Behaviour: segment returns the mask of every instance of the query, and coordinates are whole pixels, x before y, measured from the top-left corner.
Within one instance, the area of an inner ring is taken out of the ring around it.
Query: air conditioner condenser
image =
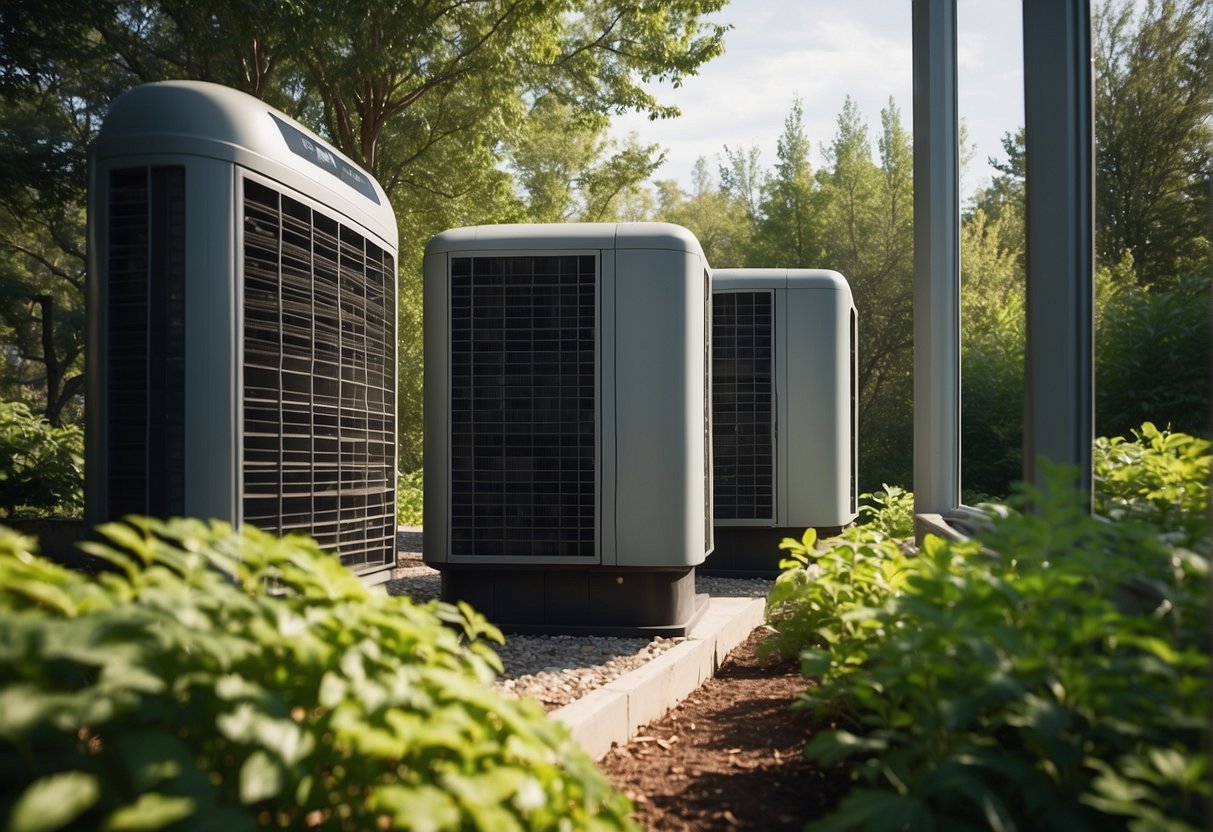
[[[713,297],[712,368],[715,548],[702,570],[718,574],[771,575],[779,573],[780,541],[785,537],[799,538],[808,526],[832,534],[855,519],[857,508],[857,313],[845,277],[828,269],[717,269],[712,275]]]
[[[369,581],[386,580],[395,561],[396,375],[396,222],[385,193],[371,177],[313,133],[263,102],[220,85],[181,81],[142,85],[115,99],[90,153],[86,514],[92,524],[130,514],[216,518],[280,533],[305,531]]]
[[[518,631],[684,633],[701,611],[703,600],[694,594],[694,569],[712,548],[709,371],[710,269],[694,236],[679,226],[655,223],[508,225],[455,229],[431,239],[425,256],[425,472],[424,559],[443,573],[443,597],[469,601],[498,625]]]

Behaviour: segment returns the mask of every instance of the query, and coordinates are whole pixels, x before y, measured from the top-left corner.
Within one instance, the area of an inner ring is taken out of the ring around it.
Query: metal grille
[[[389,564],[395,557],[395,470],[394,265],[392,256],[357,232],[309,206],[250,180],[244,182],[243,521],[275,533],[301,531],[312,535],[323,548],[338,552],[344,565],[356,568]]]
[[[722,292],[713,297],[712,357],[713,439],[715,518],[719,520],[749,520],[774,519],[774,483],[773,292]]]
[[[596,555],[596,382],[597,268],[595,256],[454,257],[451,267],[451,551],[452,555],[592,557]]]
[[[184,379],[185,175],[182,167],[140,167],[111,171],[109,179],[106,314],[108,343],[105,361],[107,386],[107,514],[113,518],[133,513],[163,517],[184,514]]]

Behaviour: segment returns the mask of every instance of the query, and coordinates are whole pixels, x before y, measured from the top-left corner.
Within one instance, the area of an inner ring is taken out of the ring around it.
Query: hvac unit
[[[833,533],[856,518],[857,424],[857,316],[849,287],[842,275],[830,270],[772,269],[723,269],[713,272],[712,376],[715,532],[716,548],[703,570],[720,573],[776,574],[780,557],[779,542],[788,535],[799,539],[807,527]]]
[[[92,523],[129,514],[217,518],[278,533],[305,532],[369,580],[386,579],[395,559],[396,223],[384,192],[370,177],[317,136],[257,99],[221,86],[195,82],[167,82],[139,86],[115,100],[90,153],[90,261],[86,510]]]
[[[657,223],[486,226],[448,231],[430,241],[425,256],[425,458],[424,559],[442,572],[444,598],[467,600],[501,626],[517,631],[684,633],[703,609],[694,592],[694,569],[712,548],[710,433],[710,272],[699,244],[685,228]]]

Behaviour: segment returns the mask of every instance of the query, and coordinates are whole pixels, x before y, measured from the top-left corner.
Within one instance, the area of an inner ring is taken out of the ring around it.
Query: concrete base
[[[637,734],[639,728],[661,717],[715,673],[727,655],[763,622],[765,598],[711,598],[701,620],[692,627],[684,642],[674,646],[651,661],[577,700],[552,712],[551,716],[565,725],[592,758],[601,759],[615,743],[625,743]]]
[[[788,556],[778,546],[784,538],[802,539],[805,527],[775,527],[715,526],[715,549],[698,569],[702,574],[733,577],[752,577],[775,578],[780,574],[779,562]],[[841,527],[821,527],[817,529],[819,539],[835,536],[841,532]]]
[[[505,632],[549,634],[672,637],[685,635],[704,612],[707,596],[695,594],[695,569],[691,567],[675,571],[548,568],[459,567],[446,564],[428,564],[442,571],[442,599],[450,602],[465,600]]]

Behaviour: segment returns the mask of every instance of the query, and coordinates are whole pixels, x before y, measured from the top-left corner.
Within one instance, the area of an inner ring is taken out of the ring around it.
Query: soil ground
[[[637,819],[649,832],[698,832],[702,830],[797,830],[834,807],[849,783],[848,773],[843,769],[822,770],[805,760],[803,750],[812,733],[806,715],[791,712],[790,705],[808,684],[793,661],[759,662],[754,650],[766,635],[760,627],[730,654],[716,675],[660,720],[642,728],[634,740],[609,752],[600,764],[608,779],[634,801]]]

